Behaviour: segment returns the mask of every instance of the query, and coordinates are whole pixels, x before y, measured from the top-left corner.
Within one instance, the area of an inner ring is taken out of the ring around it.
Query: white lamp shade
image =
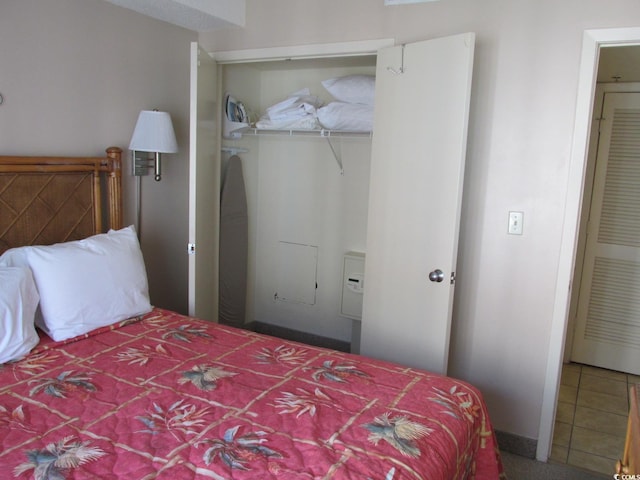
[[[158,111],[148,111],[144,110],[140,112],[130,143],[129,149],[138,151],[168,153],[176,153],[178,150],[174,131],[169,113]]]

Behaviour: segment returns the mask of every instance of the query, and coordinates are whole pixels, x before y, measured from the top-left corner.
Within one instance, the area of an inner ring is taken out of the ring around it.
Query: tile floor
[[[640,377],[579,364],[570,363],[563,366],[551,456],[551,461],[570,465],[609,475],[614,474],[616,461],[621,457],[624,448],[629,404],[628,397],[629,387],[635,383],[640,383]]]

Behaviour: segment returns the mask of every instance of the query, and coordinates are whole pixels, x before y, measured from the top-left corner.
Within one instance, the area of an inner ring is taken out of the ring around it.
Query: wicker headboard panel
[[[110,146],[105,157],[36,157],[0,156],[0,254],[9,248],[27,245],[45,245],[84,238],[111,228],[117,229],[122,227],[121,166],[122,149]]]

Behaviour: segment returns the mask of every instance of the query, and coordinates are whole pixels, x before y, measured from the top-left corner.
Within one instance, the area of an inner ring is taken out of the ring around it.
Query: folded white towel
[[[319,129],[320,127],[317,117],[313,116],[314,117],[306,116],[308,117],[296,118],[285,118],[273,121],[275,120],[261,118],[256,124],[256,128],[261,129],[297,130],[308,130]]]
[[[288,96],[286,99],[266,109],[266,113],[262,115],[256,125],[257,128],[268,129],[312,129],[319,128],[317,117],[317,110],[321,107],[322,103],[316,96],[311,95],[308,88],[305,88]]]

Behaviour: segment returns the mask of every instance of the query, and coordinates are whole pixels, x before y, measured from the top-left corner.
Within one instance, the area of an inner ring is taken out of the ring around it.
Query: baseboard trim
[[[350,352],[350,343],[348,342],[317,335],[261,322],[254,321],[244,325],[245,328],[263,334],[320,347],[328,348],[344,352]]]
[[[527,458],[534,459],[536,458],[537,440],[519,436],[514,434],[499,431],[495,431],[499,449],[508,452]]]

